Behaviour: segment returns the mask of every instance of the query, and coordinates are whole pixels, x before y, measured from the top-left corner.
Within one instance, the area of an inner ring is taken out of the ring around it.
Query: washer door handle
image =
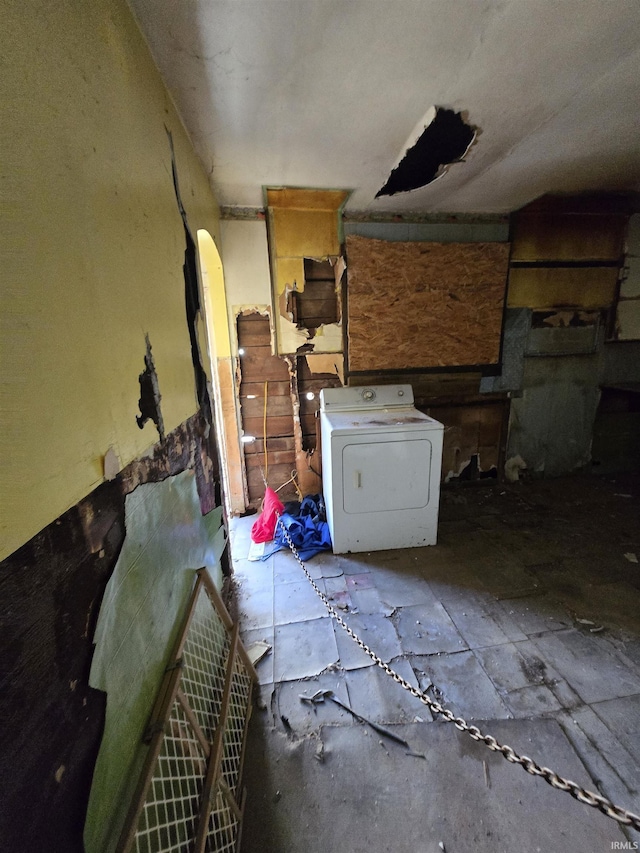
[[[355,470],[353,474],[354,484],[355,489],[359,489],[363,486],[361,481],[362,480],[360,471]]]

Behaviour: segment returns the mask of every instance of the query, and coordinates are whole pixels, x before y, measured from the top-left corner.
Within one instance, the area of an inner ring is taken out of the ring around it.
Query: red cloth
[[[262,511],[260,515],[253,524],[251,531],[251,539],[257,543],[267,542],[273,540],[278,516],[284,511],[284,506],[276,494],[271,488],[267,487],[265,492]]]

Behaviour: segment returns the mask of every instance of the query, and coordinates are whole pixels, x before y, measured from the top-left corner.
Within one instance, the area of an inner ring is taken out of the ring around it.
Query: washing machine
[[[444,425],[415,409],[413,390],[410,384],[322,389],[320,397],[323,491],[334,553],[343,553],[415,547],[436,544]]]

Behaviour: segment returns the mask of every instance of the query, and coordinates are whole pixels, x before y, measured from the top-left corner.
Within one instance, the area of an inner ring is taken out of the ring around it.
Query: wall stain
[[[1,671],[0,712],[3,736],[0,742],[0,836],[4,849],[25,851],[62,850],[68,853],[83,852],[83,828],[93,772],[103,733],[107,695],[90,687],[88,681],[93,653],[93,637],[103,595],[125,539],[125,497],[142,483],[161,481],[188,469],[194,471],[203,515],[220,504],[220,482],[217,458],[203,413],[198,412],[153,447],[150,453],[126,466],[114,480],[104,482],[79,503],[58,518],[0,564],[0,667]],[[230,575],[227,550],[222,557],[223,573]]]

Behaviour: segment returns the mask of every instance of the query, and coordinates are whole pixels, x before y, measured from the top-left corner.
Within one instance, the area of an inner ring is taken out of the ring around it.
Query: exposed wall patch
[[[146,346],[145,363],[145,370],[139,374],[140,392],[139,407],[140,415],[135,417],[138,427],[142,429],[148,420],[152,420],[156,426],[161,441],[165,440],[165,433],[163,419],[160,406],[161,399],[157,374],[153,358],[149,336],[145,335]]]
[[[415,142],[415,130],[405,148],[405,152],[397,166],[393,169],[386,183],[376,194],[376,198],[414,190],[425,186],[443,175],[451,164],[461,161],[476,138],[477,128],[467,124],[461,113],[439,107],[433,107],[416,129],[423,128]]]

